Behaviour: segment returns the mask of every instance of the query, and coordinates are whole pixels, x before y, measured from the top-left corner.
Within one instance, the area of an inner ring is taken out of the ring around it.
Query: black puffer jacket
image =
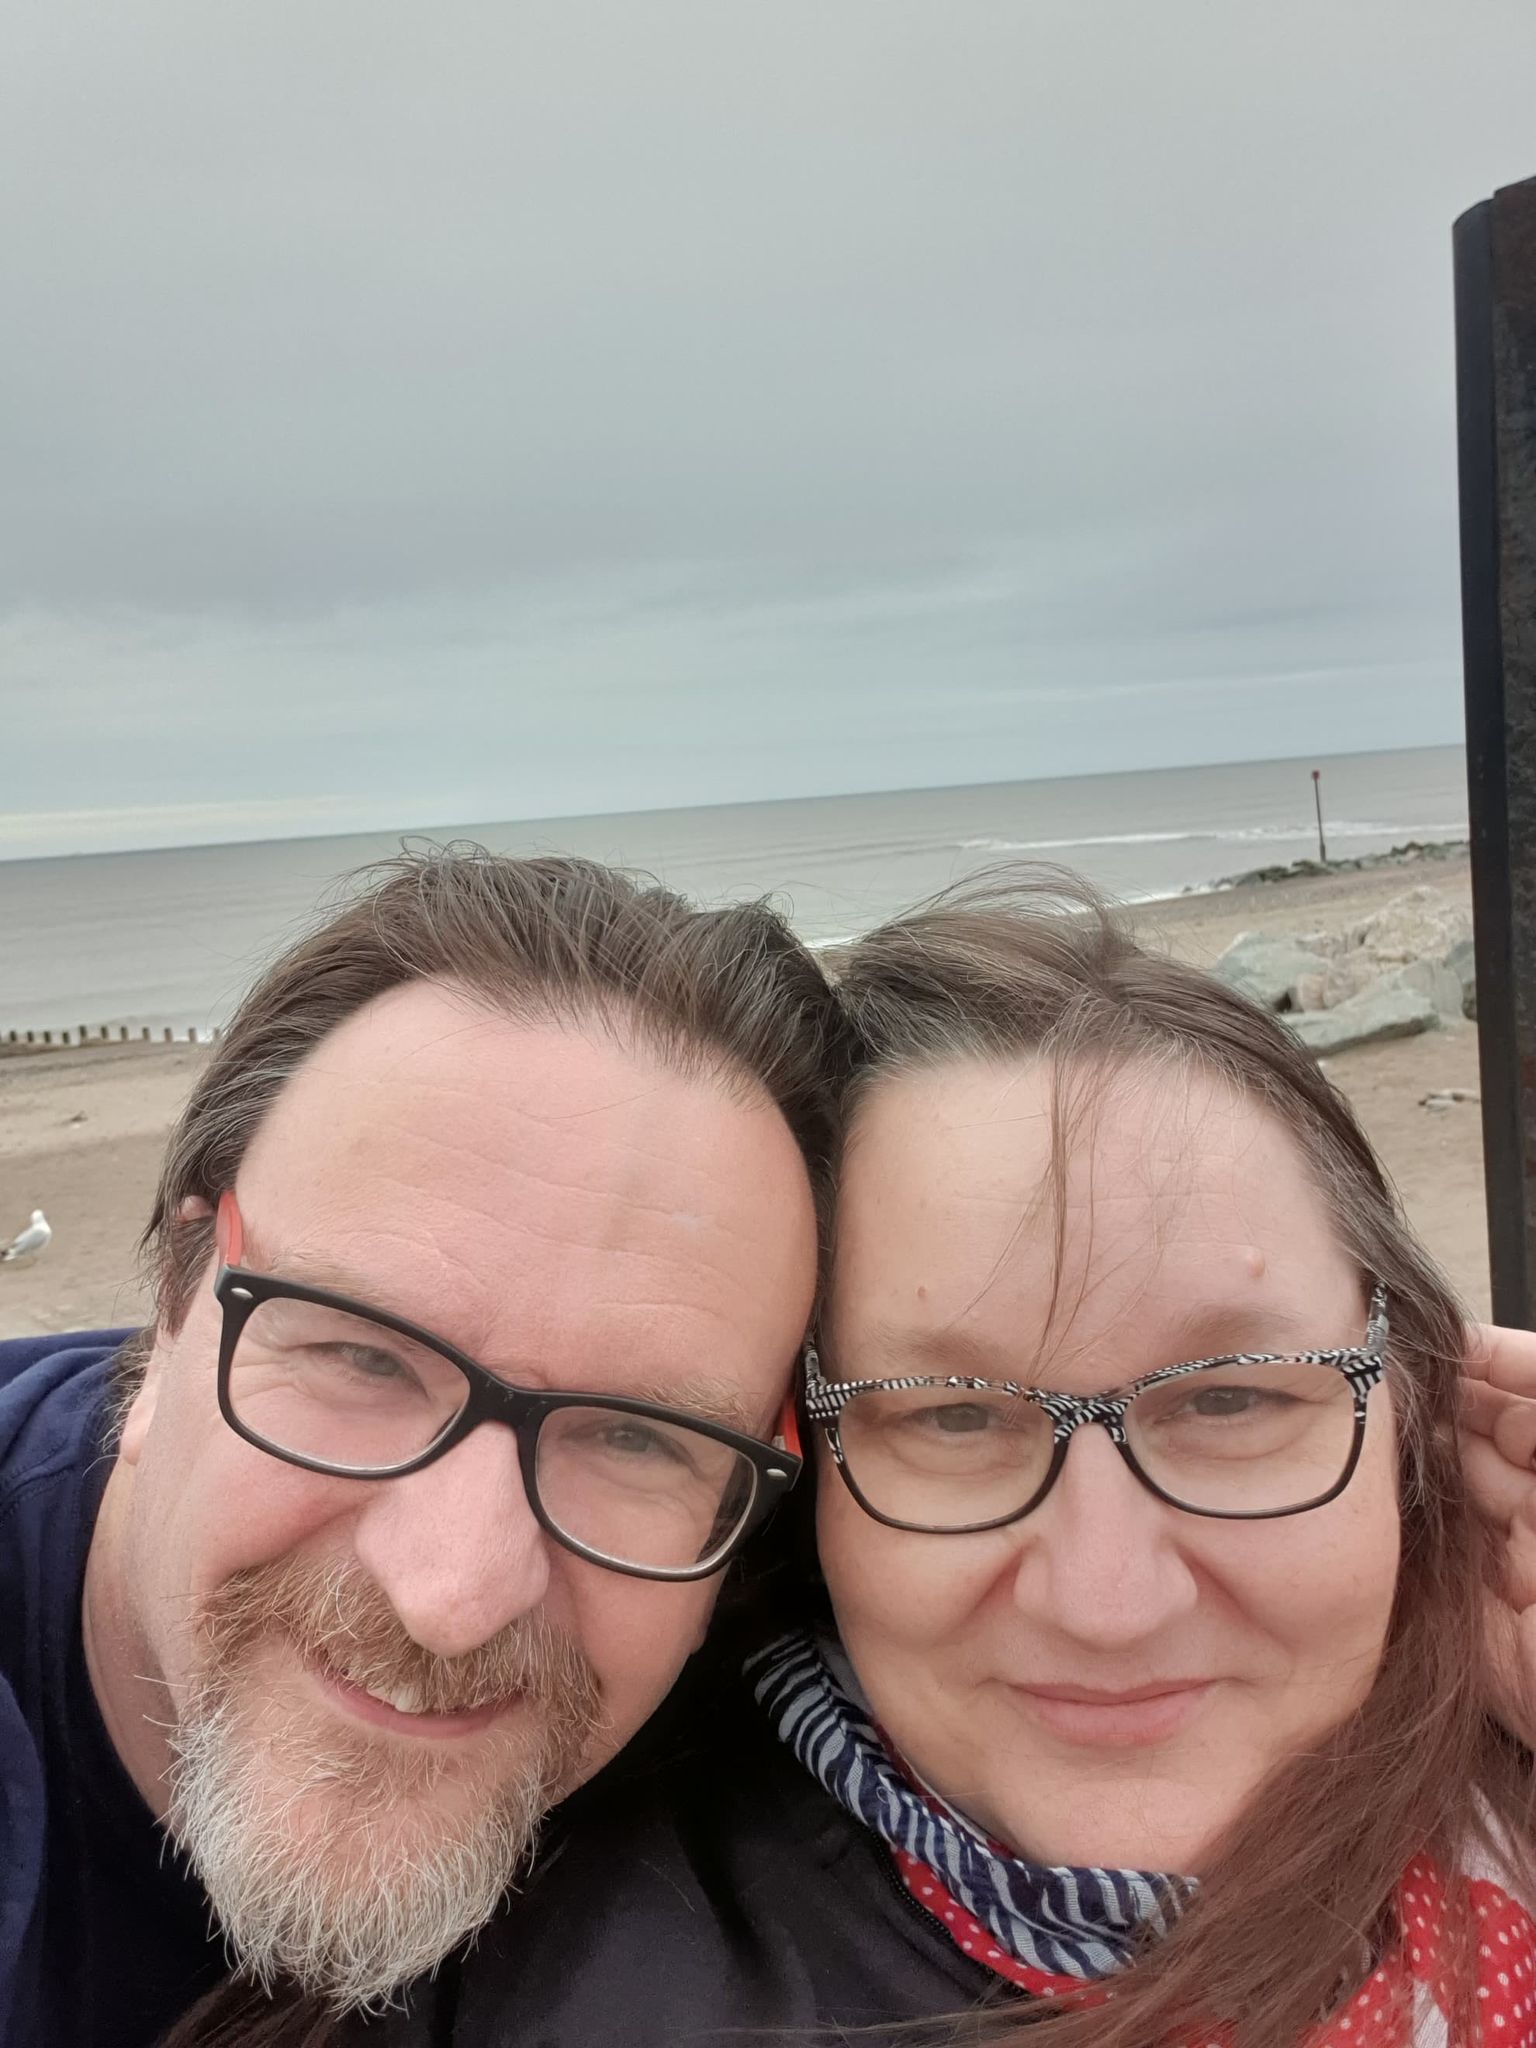
[[[359,2030],[369,2048],[695,2048],[730,2042],[733,2048],[797,2040],[799,2048],[820,2048],[856,2028],[864,2048],[912,2042],[911,2020],[966,2012],[1015,1994],[959,1952],[895,1879],[885,1848],[830,1799],[780,1744],[740,1680],[715,1681],[702,1699],[698,1680],[669,1717],[672,1732],[616,1781],[607,1776],[571,1805],[526,1891],[511,1901],[469,1954],[412,1995],[410,2014]]]

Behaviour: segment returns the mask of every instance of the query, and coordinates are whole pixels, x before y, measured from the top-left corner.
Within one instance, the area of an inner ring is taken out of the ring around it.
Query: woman
[[[824,1322],[807,1368],[802,1427],[817,1464],[816,1531],[828,1609],[808,1577],[756,1588],[747,1695],[715,1666],[696,1674],[692,1711],[580,1804],[536,1878],[471,1958],[377,2036],[405,2041],[674,2044],[833,2026],[936,2038],[1145,2048],[1156,2041],[1255,2044],[1536,2040],[1531,1757],[1486,1714],[1501,1681],[1517,1706],[1530,1665],[1514,1629],[1497,1670],[1484,1647],[1492,1546],[1467,1497],[1455,1439],[1463,1328],[1455,1303],[1409,1234],[1348,1107],[1279,1025],[1201,974],[1140,950],[1083,890],[1057,886],[955,895],[860,940],[841,965],[861,1058],[849,1087],[837,1247]],[[1507,1526],[1522,1598],[1531,1407],[1484,1384],[1474,1407],[1473,1475]],[[760,1644],[772,1604],[795,1625]]]
[[[855,950],[845,982],[864,1055],[849,1107],[837,1256],[822,1363],[808,1394],[824,1443],[818,1544],[843,1647],[870,1707],[866,1718],[815,1653],[767,1660],[781,1730],[829,1788],[883,1833],[905,1884],[950,1912],[1001,1975],[1055,2000],[1136,1960],[1108,2005],[1045,2030],[1106,2045],[1230,2027],[1235,2038],[1283,2042],[1329,2013],[1342,2041],[1388,2027],[1423,1989],[1445,2023],[1488,2005],[1522,2032],[1536,2009],[1536,1926],[1499,1892],[1465,1890],[1469,1865],[1531,1896],[1529,1764],[1485,1720],[1479,1620],[1487,1567],[1453,1454],[1461,1328],[1453,1301],[1400,1223],[1378,1167],[1344,1104],[1281,1029],[1204,978],[1133,948],[1106,918],[1069,919],[981,897],[889,926]],[[871,1722],[896,1763],[884,1814],[847,1777]],[[1479,1905],[1519,1952],[1514,1970],[1479,1971]],[[1040,1876],[1061,1865],[1111,1871],[1108,1885]]]

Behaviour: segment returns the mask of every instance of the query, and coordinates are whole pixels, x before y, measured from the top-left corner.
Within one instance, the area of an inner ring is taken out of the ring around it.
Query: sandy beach
[[[0,1243],[22,1228],[33,1206],[45,1209],[56,1235],[46,1253],[32,1265],[0,1265],[0,1336],[131,1323],[143,1315],[145,1298],[136,1271],[136,1243],[149,1215],[165,1136],[208,1053],[185,1045],[115,1045],[0,1059]],[[1350,1097],[1392,1175],[1411,1221],[1473,1311],[1487,1313],[1488,1293],[1479,1108],[1474,1100],[1437,1112],[1419,1106],[1432,1090],[1478,1090],[1476,1026],[1457,1022],[1423,1035],[1339,1054],[1326,1061],[1330,1076]],[[1189,961],[1207,965],[1243,930],[1296,932],[1355,923],[1419,882],[1464,901],[1469,887],[1465,856],[1407,868],[1388,867],[1237,887],[1143,906],[1136,915],[1142,934]]]

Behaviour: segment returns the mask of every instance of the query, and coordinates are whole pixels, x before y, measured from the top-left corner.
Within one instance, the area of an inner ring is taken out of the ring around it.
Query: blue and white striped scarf
[[[902,1850],[935,1872],[952,1897],[979,1921],[1014,1961],[1055,1976],[1092,1982],[1126,1965],[1142,1929],[1166,1933],[1188,1888],[1188,1880],[1136,1870],[1039,1865],[998,1850],[958,1812],[915,1791],[886,1749],[868,1712],[838,1677],[812,1635],[795,1631],[750,1658],[747,1667],[756,1695],[791,1752],[851,1815],[893,1848]]]

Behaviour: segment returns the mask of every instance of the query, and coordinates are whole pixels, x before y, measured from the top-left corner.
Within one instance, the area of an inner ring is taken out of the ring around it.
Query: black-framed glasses
[[[1088,1397],[962,1376],[827,1381],[813,1347],[806,1352],[806,1406],[810,1419],[822,1427],[841,1477],[864,1512],[888,1526],[925,1533],[971,1533],[1015,1523],[1040,1506],[1061,1472],[1074,1434],[1087,1425],[1103,1426],[1134,1476],[1157,1498],[1190,1514],[1223,1519],[1272,1519],[1318,1508],[1343,1493],[1356,1469],[1364,1442],[1369,1391],[1384,1377],[1388,1327],[1386,1290],[1373,1287],[1365,1340],[1359,1347],[1288,1354],[1231,1354],[1166,1366],[1110,1393]]]
[[[575,1555],[619,1572],[650,1579],[688,1581],[709,1577],[728,1563],[795,1482],[803,1461],[788,1451],[681,1410],[625,1396],[520,1389],[432,1333],[347,1296],[224,1265],[213,1286],[224,1316],[218,1366],[218,1402],[225,1421],[244,1440],[288,1464],[335,1476],[374,1480],[404,1476],[434,1462],[487,1420],[504,1424],[516,1437],[523,1484],[532,1513],[549,1536]]]

